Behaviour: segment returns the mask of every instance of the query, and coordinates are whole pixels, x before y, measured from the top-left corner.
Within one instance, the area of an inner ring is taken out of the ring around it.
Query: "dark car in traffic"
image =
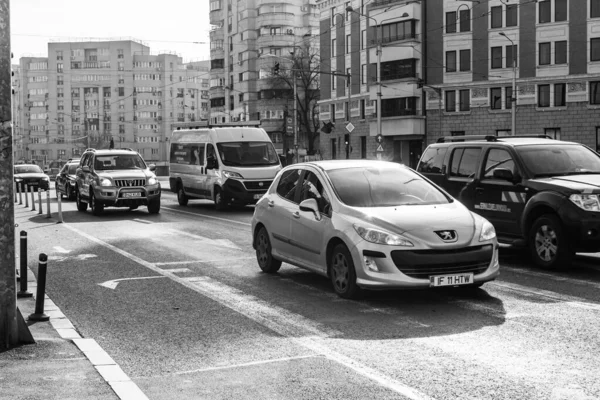
[[[80,159],[70,159],[61,169],[56,176],[55,182],[55,186],[56,192],[57,197],[62,196],[66,196],[68,200],[75,200],[75,194],[76,172],[78,165],[79,167]]]
[[[43,172],[43,170],[38,165],[32,164],[20,164],[14,166],[14,180],[17,185],[17,189],[22,192],[30,190],[30,186],[35,192],[37,189],[48,190],[49,188],[49,176]]]

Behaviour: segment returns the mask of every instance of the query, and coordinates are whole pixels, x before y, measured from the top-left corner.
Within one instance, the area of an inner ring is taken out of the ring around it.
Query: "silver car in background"
[[[389,162],[365,160],[335,160],[302,163],[289,166],[280,171],[267,193],[257,203],[252,221],[253,244],[260,268],[267,273],[276,273],[284,262],[330,277],[336,294],[345,298],[359,298],[363,289],[424,288],[445,286],[478,287],[499,275],[498,245],[494,228],[487,220],[473,213],[441,189],[416,172],[402,165]]]

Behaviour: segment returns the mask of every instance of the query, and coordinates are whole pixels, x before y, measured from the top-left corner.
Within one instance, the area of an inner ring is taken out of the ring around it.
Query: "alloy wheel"
[[[535,238],[535,249],[539,257],[543,260],[547,262],[551,261],[557,256],[558,250],[558,242],[556,232],[550,226],[546,225],[542,225],[536,233]]]
[[[349,268],[348,263],[345,256],[341,253],[337,253],[334,258],[332,266],[332,270],[334,275],[334,283],[338,291],[342,292],[346,291],[348,287],[349,277]]]

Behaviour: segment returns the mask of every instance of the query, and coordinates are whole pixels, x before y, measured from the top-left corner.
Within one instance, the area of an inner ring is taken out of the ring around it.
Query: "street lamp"
[[[511,133],[514,137],[516,134],[516,63],[515,44],[503,31],[498,34],[504,37],[511,42],[512,48],[512,68],[513,72],[512,87],[511,102],[512,122],[512,126]]]

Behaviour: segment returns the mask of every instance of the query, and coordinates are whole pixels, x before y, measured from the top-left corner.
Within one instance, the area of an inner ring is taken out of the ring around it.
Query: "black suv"
[[[148,213],[155,214],[160,210],[161,187],[154,173],[155,165],[151,163],[148,167],[142,158],[136,151],[129,149],[115,149],[105,150],[87,149],[82,156],[80,164],[76,171],[75,193],[78,211],[86,211],[89,203],[94,215],[100,215],[106,206],[115,207],[127,207],[134,209],[141,205],[148,206]]]
[[[488,219],[495,227],[500,243],[528,246],[534,263],[545,268],[566,268],[575,252],[600,252],[600,155],[582,144],[555,140],[545,137],[533,137],[457,136],[440,138],[438,142],[427,147],[418,164],[417,170],[447,191],[471,210]]]

